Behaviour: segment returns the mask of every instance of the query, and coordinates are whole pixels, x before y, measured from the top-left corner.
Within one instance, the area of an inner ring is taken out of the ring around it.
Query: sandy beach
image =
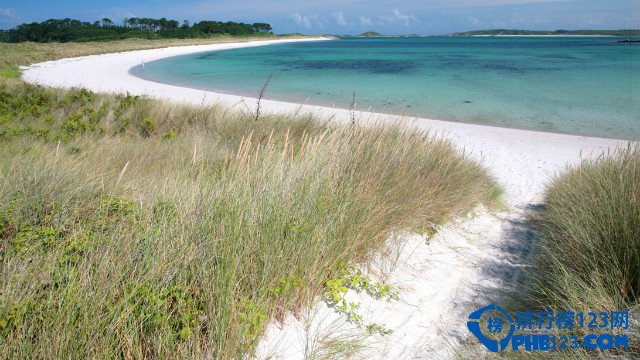
[[[494,214],[480,207],[473,213],[439,230],[435,238],[428,241],[422,236],[407,233],[399,243],[390,241],[398,260],[392,267],[385,258],[374,264],[372,275],[385,277],[400,293],[400,300],[390,303],[374,300],[365,295],[349,294],[362,303],[362,312],[366,318],[392,329],[393,333],[384,337],[374,337],[371,347],[375,358],[447,357],[458,342],[464,342],[469,335],[465,328],[466,318],[476,305],[490,302],[497,289],[507,289],[516,283],[534,241],[533,235],[523,222],[525,212],[540,202],[546,185],[551,178],[566,167],[620,146],[625,146],[627,141],[531,131],[379,114],[374,111],[354,111],[358,122],[397,121],[436,132],[448,138],[460,150],[480,160],[502,185],[508,210]],[[118,92],[192,104],[224,103],[240,110],[253,111],[257,99],[180,87],[147,81],[130,74],[129,69],[143,63],[178,55],[294,41],[332,41],[325,38],[258,41],[238,43],[176,47],[73,58],[35,64],[24,70],[23,79],[31,83],[62,88],[81,87],[98,92]],[[259,348],[258,357],[297,359],[309,355],[324,337],[355,333],[348,324],[323,303],[310,304],[308,312],[299,318],[288,316],[283,327],[274,324],[269,328]],[[310,113],[320,118],[344,122],[351,120],[350,110],[267,100],[262,100],[261,107],[265,112]]]

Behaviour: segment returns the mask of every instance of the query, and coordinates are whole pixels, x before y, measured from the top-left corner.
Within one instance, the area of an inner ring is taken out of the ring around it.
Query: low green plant
[[[26,224],[21,226],[14,238],[9,241],[10,250],[16,253],[20,253],[36,247],[41,247],[45,250],[55,245],[59,238],[58,232],[50,226],[43,226],[35,227],[32,225]]]
[[[241,307],[238,316],[241,328],[242,345],[243,351],[250,352],[255,345],[259,335],[260,335],[264,322],[268,317],[267,313],[263,310],[249,298],[245,297],[240,301]]]
[[[0,69],[0,78],[18,78],[22,75],[19,69],[14,67],[9,67],[4,69]]]
[[[177,132],[175,130],[171,129],[170,129],[164,134],[163,138],[168,139],[172,139],[176,137],[177,136]]]
[[[420,226],[415,229],[417,233],[422,234],[428,239],[426,240],[430,240],[437,234],[437,230],[435,226]]]
[[[148,136],[152,135],[155,131],[157,127],[156,123],[154,121],[151,117],[145,117],[143,120],[142,128],[141,128],[143,136]]]
[[[204,305],[199,298],[200,290],[176,285],[161,288],[148,284],[143,284],[132,289],[124,296],[127,300],[127,305],[123,310],[127,316],[135,318],[137,322],[141,322],[143,333],[149,335],[154,332],[166,329],[172,338],[183,341],[189,339],[198,329],[204,313]]]
[[[349,289],[359,292],[364,292],[377,299],[388,300],[399,300],[398,293],[392,290],[388,284],[383,284],[372,280],[369,276],[365,275],[359,267],[354,265],[348,266],[341,265],[338,269],[336,276],[326,280],[325,285],[324,298],[328,305],[333,307],[337,311],[345,315],[349,321],[359,326],[364,326],[369,333],[377,333],[381,335],[386,335],[391,333],[391,331],[378,324],[372,323],[365,326],[363,316],[357,312],[360,307],[360,303],[348,301],[346,297]]]
[[[29,301],[25,301],[8,305],[3,300],[2,296],[0,296],[0,337],[4,337],[10,334],[14,330],[26,321],[28,316],[33,316],[31,313],[36,306],[35,302]]]
[[[383,336],[389,335],[393,333],[393,330],[386,328],[383,326],[379,324],[375,323],[370,323],[366,325],[366,330],[369,335],[376,334]]]
[[[289,275],[289,276],[284,275],[279,277],[277,286],[270,289],[270,291],[274,297],[278,298],[285,297],[291,295],[295,291],[303,286],[303,282],[301,278],[294,276]]]

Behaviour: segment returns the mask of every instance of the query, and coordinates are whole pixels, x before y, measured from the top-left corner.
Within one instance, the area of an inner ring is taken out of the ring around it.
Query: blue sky
[[[370,30],[388,34],[442,34],[467,30],[497,28],[511,28],[541,30],[570,29],[605,29],[640,28],[640,0],[387,0],[309,0],[296,2],[277,0],[145,0],[0,0],[0,28],[10,28],[20,23],[67,17],[90,21],[108,17],[119,23],[126,17],[164,17],[181,21],[186,19],[192,22],[204,19],[247,22],[270,22],[276,33],[300,32],[310,34],[330,33],[335,34],[355,34]]]

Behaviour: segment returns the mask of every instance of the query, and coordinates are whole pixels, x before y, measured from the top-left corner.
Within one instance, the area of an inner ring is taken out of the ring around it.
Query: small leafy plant
[[[264,311],[250,299],[248,297],[244,297],[241,302],[241,308],[239,314],[239,319],[242,325],[241,330],[243,341],[243,347],[245,351],[249,351],[253,345],[254,346],[259,335],[263,324],[268,314]]]
[[[204,312],[204,306],[199,297],[200,293],[198,289],[175,285],[161,288],[157,288],[148,284],[143,284],[130,292],[127,311],[130,311],[134,318],[142,320],[143,329],[150,333],[162,329],[167,329],[173,336],[182,341],[189,339],[197,327]]]
[[[433,226],[428,225],[426,226],[422,226],[415,229],[416,233],[422,234],[426,237],[428,241],[434,238],[434,237],[437,233],[437,229]]]
[[[361,327],[366,327],[367,333],[377,333],[381,335],[388,335],[393,331],[385,328],[383,326],[375,323],[368,324],[365,326],[363,316],[357,312],[360,308],[360,303],[347,301],[346,297],[348,290],[351,289],[357,292],[365,292],[376,299],[383,300],[399,300],[398,293],[392,290],[391,286],[374,281],[368,276],[364,274],[360,268],[354,265],[348,266],[339,266],[338,275],[326,281],[325,286],[324,300],[337,311],[345,315],[349,321]]]

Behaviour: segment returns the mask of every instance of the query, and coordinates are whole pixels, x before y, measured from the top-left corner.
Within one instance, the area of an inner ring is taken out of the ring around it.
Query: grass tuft
[[[22,75],[19,69],[15,67],[6,67],[8,68],[4,68],[0,69],[0,78],[11,78],[13,79],[18,78]]]

